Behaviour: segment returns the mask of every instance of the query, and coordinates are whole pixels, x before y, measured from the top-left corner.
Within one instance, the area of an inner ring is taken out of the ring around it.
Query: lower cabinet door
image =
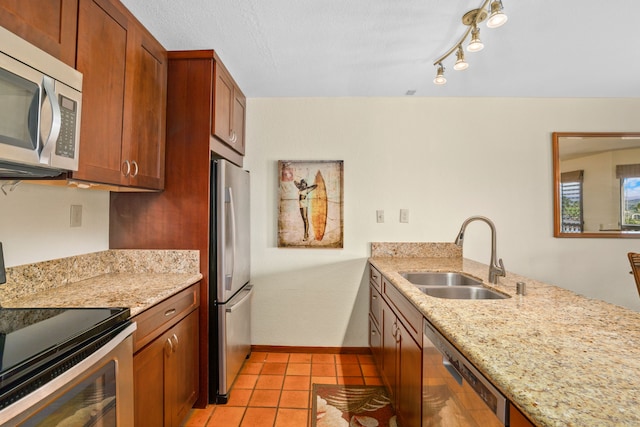
[[[135,427],[179,427],[197,399],[199,381],[198,376],[198,321],[199,309],[197,309],[134,355],[134,399]]]
[[[369,345],[374,359],[379,369],[381,368],[382,354],[382,337],[378,328],[370,315],[369,320]]]
[[[166,398],[168,403],[165,412],[170,420],[170,426],[180,426],[195,402],[197,397],[199,381],[198,374],[199,359],[198,350],[198,321],[199,309],[197,309],[180,322],[172,329],[170,338],[173,345],[173,353],[165,359],[168,364],[165,391]]]
[[[165,341],[160,337],[152,342],[134,356],[134,401],[135,423],[135,427],[155,427],[164,426],[164,385],[165,381],[164,356],[165,351],[164,349]]]
[[[399,358],[398,365],[398,384],[400,385],[397,389],[397,406],[396,410],[402,426],[412,427],[413,426],[420,427],[422,420],[422,349],[411,337],[408,331],[401,322],[398,322],[399,331],[398,334],[400,336],[398,354]]]
[[[397,369],[397,343],[396,339],[397,335],[397,320],[395,315],[386,303],[382,303],[382,364],[381,374],[383,381],[392,395],[392,401],[396,399]]]

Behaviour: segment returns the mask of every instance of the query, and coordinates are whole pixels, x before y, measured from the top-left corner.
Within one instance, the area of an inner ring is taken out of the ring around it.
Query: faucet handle
[[[506,271],[503,262],[502,258],[501,257],[498,261],[499,266],[499,270],[498,275],[503,276],[503,277],[506,276]]]

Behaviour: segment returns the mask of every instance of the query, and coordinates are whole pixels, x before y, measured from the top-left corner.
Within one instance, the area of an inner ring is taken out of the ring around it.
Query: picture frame
[[[278,189],[279,205],[278,222],[278,247],[285,248],[343,248],[343,188],[344,162],[340,160],[323,160],[319,161],[307,160],[278,160],[278,176],[279,184]]]

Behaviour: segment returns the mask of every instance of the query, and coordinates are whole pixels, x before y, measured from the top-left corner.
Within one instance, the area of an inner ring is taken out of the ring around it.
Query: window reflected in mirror
[[[554,191],[554,237],[623,237],[640,238],[640,133],[565,133],[555,132],[552,137],[553,149]]]

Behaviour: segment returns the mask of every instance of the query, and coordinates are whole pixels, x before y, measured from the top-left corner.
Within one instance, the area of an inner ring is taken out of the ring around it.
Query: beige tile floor
[[[187,427],[305,427],[310,426],[312,384],[359,384],[378,385],[383,384],[371,355],[352,354],[298,353],[270,352],[253,352],[244,365],[232,387],[228,403],[224,405],[209,405],[204,409],[193,409],[182,426]]]

